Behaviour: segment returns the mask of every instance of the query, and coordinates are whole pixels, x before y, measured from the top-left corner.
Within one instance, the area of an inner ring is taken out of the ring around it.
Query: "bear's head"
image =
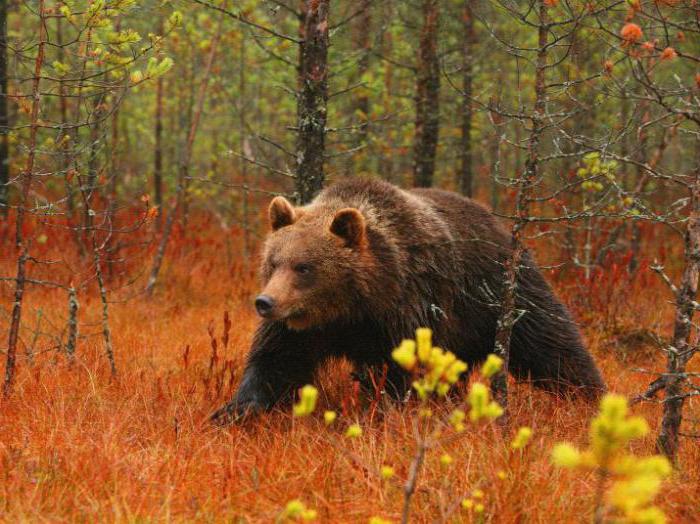
[[[264,319],[284,322],[290,329],[305,330],[325,325],[342,318],[349,319],[355,312],[363,294],[363,276],[369,268],[372,258],[368,248],[367,226],[363,214],[356,208],[333,209],[318,204],[307,207],[295,207],[282,196],[273,198],[268,211],[271,230],[264,247],[261,273],[263,289],[254,302],[257,310]]]

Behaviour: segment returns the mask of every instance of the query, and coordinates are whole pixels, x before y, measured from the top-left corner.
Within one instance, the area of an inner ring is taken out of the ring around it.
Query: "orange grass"
[[[317,511],[320,522],[366,522],[371,515],[398,521],[402,502],[402,488],[415,447],[411,423],[415,408],[387,405],[370,418],[370,410],[352,407],[353,389],[346,365],[336,363],[322,373],[322,404],[316,415],[302,421],[278,412],[241,427],[218,429],[207,424],[207,416],[233,393],[256,321],[249,300],[255,290],[254,268],[247,270],[236,256],[230,269],[225,252],[239,250],[240,236],[229,237],[205,219],[186,237],[176,233],[156,295],[150,301],[139,295],[111,305],[111,324],[118,371],[117,380],[111,380],[99,333],[99,300],[92,287],[80,294],[81,337],[75,363],[70,367],[48,337],[39,336],[33,366],[23,357],[39,307],[45,315],[44,331],[61,332],[67,295],[59,291],[31,286],[27,294],[17,379],[11,398],[0,405],[0,521],[87,522],[272,522],[290,499],[298,498]],[[584,444],[593,407],[556,399],[520,384],[511,391],[513,427],[532,426],[535,438],[522,455],[512,455],[495,426],[470,427],[460,438],[429,452],[413,502],[412,522],[440,522],[451,506],[475,487],[484,490],[487,522],[590,522],[595,481],[591,475],[559,470],[549,464],[550,449],[560,439]],[[625,275],[599,277],[594,287],[574,275],[553,274],[557,287],[583,324],[584,333],[612,390],[631,396],[643,390],[651,378],[633,368],[662,369],[663,358],[647,339],[628,335],[647,328],[669,334],[673,312],[664,285],[647,270],[630,283]],[[658,502],[673,522],[698,522],[700,445],[695,440],[683,439],[680,465]],[[59,268],[77,267],[78,261],[63,254],[72,243],[68,234],[52,231],[46,245],[34,245],[43,257],[64,260],[55,268],[33,268],[34,277],[69,273]],[[2,282],[0,336],[6,337],[12,286]],[[660,404],[649,403],[634,407],[657,430],[660,419]],[[114,276],[112,299],[127,299],[143,282],[117,290],[128,278]],[[147,267],[148,255],[134,251],[128,265],[130,276]],[[325,407],[345,412],[333,428],[327,430],[320,414]],[[357,421],[363,426],[364,436],[351,441],[342,436],[347,423]],[[377,473],[384,463],[397,469],[394,481],[382,481]],[[637,453],[654,453],[652,436],[634,446]],[[224,312],[232,319],[228,347],[222,342]],[[0,275],[14,274],[13,258],[2,256]],[[449,467],[440,466],[439,456],[447,451],[455,460]],[[468,513],[458,509],[448,521],[470,521]],[[697,399],[686,404],[687,416],[697,418]],[[214,358],[209,327],[218,341]],[[436,405],[437,412],[449,411],[449,405]],[[500,470],[508,472],[504,481],[497,477]]]

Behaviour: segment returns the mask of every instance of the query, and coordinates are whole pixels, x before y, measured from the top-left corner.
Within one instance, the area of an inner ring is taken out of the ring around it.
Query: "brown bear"
[[[261,319],[251,348],[242,381],[234,399],[213,415],[216,420],[271,408],[282,401],[289,401],[297,388],[313,381],[316,369],[330,357],[346,357],[357,367],[388,365],[388,391],[399,398],[408,388],[407,376],[390,358],[391,351],[405,338],[413,338],[416,327],[431,327],[435,344],[450,350],[470,365],[480,362],[493,350],[504,271],[503,262],[510,254],[510,237],[486,208],[453,192],[434,189],[403,190],[386,182],[369,179],[350,179],[326,188],[307,206],[295,207],[282,197],[273,198],[269,208],[271,231],[265,242],[261,271],[264,288],[254,302]],[[558,393],[571,392],[594,398],[604,390],[604,382],[567,309],[555,296],[529,254],[525,253],[519,274],[516,305],[520,312],[512,336],[509,371],[518,379],[529,379],[537,386]]]

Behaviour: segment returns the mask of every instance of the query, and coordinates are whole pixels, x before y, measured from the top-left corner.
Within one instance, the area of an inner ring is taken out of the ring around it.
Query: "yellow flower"
[[[293,406],[293,415],[296,417],[302,417],[310,415],[315,409],[318,396],[318,389],[311,385],[306,385],[301,390],[299,403]]]
[[[645,435],[649,430],[648,425],[642,417],[627,417],[628,410],[627,399],[621,395],[608,394],[601,399],[600,412],[591,423],[590,433],[591,447],[600,466],[608,467],[608,461],[614,454],[631,440]]]
[[[566,468],[573,468],[579,465],[581,461],[581,453],[574,447],[567,443],[559,443],[552,449],[552,460],[555,465]]]
[[[634,511],[628,514],[627,515],[627,522],[635,524],[666,524],[667,520],[665,515],[662,510],[655,506],[651,506],[646,508]]]
[[[662,456],[637,457],[624,451],[624,447],[632,440],[646,434],[649,429],[645,420],[640,417],[628,416],[628,405],[625,397],[610,394],[602,399],[599,413],[590,424],[590,445],[588,449],[581,451],[566,443],[560,443],[552,450],[552,459],[555,464],[562,467],[588,469],[604,472],[613,477],[614,481],[607,497],[610,506],[608,510],[615,521],[630,523],[663,524],[666,520],[665,516],[659,508],[650,505],[660,490],[662,479],[671,473],[671,467],[668,461]]]
[[[459,378],[468,368],[467,364],[461,361],[462,360],[455,359],[447,368],[443,373],[444,379],[451,385],[455,384],[459,379]]]
[[[511,443],[511,448],[515,450],[523,449],[529,442],[532,436],[533,432],[531,428],[527,427],[520,427],[515,437]]]
[[[327,426],[331,425],[335,421],[337,417],[337,413],[334,411],[330,411],[330,410],[324,412],[324,421]]]
[[[346,431],[345,436],[349,438],[356,438],[361,436],[363,432],[362,429],[359,424],[356,423],[349,426]]]
[[[476,382],[471,386],[468,398],[471,408],[469,415],[471,421],[476,422],[482,419],[493,420],[503,414],[502,408],[495,402],[490,400],[488,388],[484,384]]]
[[[471,499],[463,499],[461,503],[462,508],[467,510],[471,510],[474,506],[474,501]]]
[[[455,431],[460,432],[464,431],[465,429],[464,421],[467,415],[463,411],[459,409],[455,409],[449,416],[448,421],[455,430]]]
[[[485,508],[483,504],[479,503],[480,504],[476,504],[474,508],[475,513],[480,514],[478,513],[483,513]]]
[[[623,455],[615,460],[611,468],[614,473],[622,475],[636,476],[641,475],[654,475],[660,478],[664,478],[671,474],[671,466],[668,460],[664,456],[658,455],[642,458],[631,455]]]
[[[307,508],[301,500],[297,499],[294,499],[288,502],[282,514],[282,520],[287,519],[299,519],[303,521],[311,521],[317,519],[317,512],[313,509]]]
[[[613,484],[610,493],[610,502],[616,507],[627,513],[631,512],[649,504],[659,492],[661,481],[658,477],[651,475],[644,475],[625,481],[619,481]]]
[[[453,459],[450,455],[445,453],[446,454],[441,455],[440,460],[441,465],[446,467],[453,463]]]
[[[369,519],[368,523],[371,524],[393,524],[389,520],[374,516]]]
[[[427,328],[418,328],[416,331],[416,335],[418,359],[423,363],[427,363],[431,355],[432,347],[432,333],[431,329]]]
[[[490,378],[492,376],[496,374],[501,370],[503,363],[503,359],[494,354],[489,354],[481,369],[481,375],[486,378]]]
[[[484,492],[480,489],[476,489],[472,492],[472,496],[477,499],[483,499],[484,497]]]
[[[388,480],[392,478],[395,474],[395,471],[393,467],[387,465],[383,465],[380,470],[381,476],[384,480]]]
[[[641,459],[637,458],[636,463],[636,474],[640,475],[645,474],[655,475],[661,478],[668,477],[671,473],[672,469],[670,463],[666,457],[659,455],[652,456]]]
[[[497,476],[499,480],[505,480],[507,477],[506,471],[500,470],[497,472]]]
[[[410,371],[414,368],[417,360],[416,355],[416,343],[412,340],[404,340],[399,347],[393,350],[392,355],[392,359],[396,362],[403,368]]]

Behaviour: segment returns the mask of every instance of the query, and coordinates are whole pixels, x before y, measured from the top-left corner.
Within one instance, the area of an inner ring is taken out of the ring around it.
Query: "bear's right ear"
[[[287,199],[281,196],[276,196],[271,202],[269,206],[268,213],[270,225],[273,231],[276,231],[281,228],[290,225],[294,223],[296,219],[296,214],[293,206]]]
[[[352,208],[345,208],[336,212],[330,227],[330,232],[344,240],[347,247],[356,248],[360,247],[366,243],[366,223],[364,217],[358,209]]]

